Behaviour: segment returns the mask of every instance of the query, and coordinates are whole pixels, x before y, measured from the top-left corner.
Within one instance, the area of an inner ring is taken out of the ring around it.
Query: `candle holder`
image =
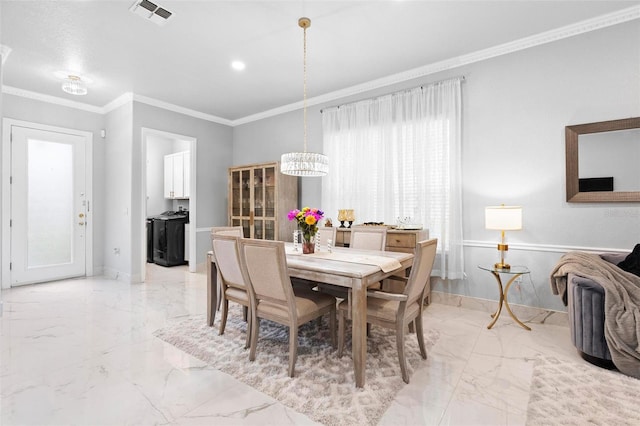
[[[344,224],[347,219],[347,210],[341,209],[338,213],[338,221],[340,221],[340,228],[345,228],[345,224]]]
[[[352,225],[355,220],[355,216],[354,211],[353,209],[347,209],[346,211],[345,220],[349,222],[349,224],[348,228],[351,228]]]

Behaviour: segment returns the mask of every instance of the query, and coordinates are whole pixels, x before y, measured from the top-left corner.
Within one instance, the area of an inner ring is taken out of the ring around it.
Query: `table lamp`
[[[508,206],[503,205],[499,206],[490,206],[485,208],[485,228],[491,230],[501,230],[501,241],[497,246],[497,248],[500,252],[500,262],[493,265],[497,269],[502,269],[509,270],[511,266],[504,261],[504,253],[508,250],[508,246],[505,242],[505,231],[510,230],[522,230],[522,207],[518,206]]]

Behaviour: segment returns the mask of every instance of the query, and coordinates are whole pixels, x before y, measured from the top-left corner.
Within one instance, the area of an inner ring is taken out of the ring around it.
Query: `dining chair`
[[[332,296],[308,290],[296,289],[295,293],[288,273],[284,242],[275,241],[242,239],[239,242],[242,269],[251,288],[250,294],[251,300],[251,324],[250,361],[255,360],[259,333],[260,318],[266,319],[289,327],[289,362],[288,375],[293,377],[297,357],[298,335],[298,326],[329,313],[329,321],[331,344],[335,348],[336,340],[336,300]]]
[[[349,248],[367,250],[384,251],[386,247],[387,227],[359,226],[353,226],[351,229],[350,241]],[[318,283],[317,287],[318,291],[329,294],[342,299],[349,299],[350,291],[348,288],[326,283]],[[374,284],[373,288],[380,288],[380,284]]]
[[[240,238],[244,237],[244,232],[242,226],[220,226],[216,227],[211,227],[211,237],[215,234],[236,236]],[[217,303],[216,310],[220,310],[222,297],[221,290],[221,285],[218,286]],[[215,261],[215,251],[212,250],[210,253],[212,256],[212,261],[216,262]],[[245,321],[247,318],[247,308],[244,311],[244,315]],[[218,274],[218,281],[220,278]]]
[[[354,226],[351,229],[350,243],[348,247],[358,249],[384,251],[386,247],[387,227],[360,226]]]
[[[418,242],[412,267],[408,278],[392,276],[388,279],[406,281],[403,293],[391,293],[379,290],[368,290],[367,295],[367,323],[376,325],[395,330],[396,338],[396,344],[402,376],[405,383],[409,383],[409,378],[404,350],[404,343],[406,330],[411,323],[415,324],[417,338],[422,358],[426,360],[427,356],[424,341],[422,317],[425,290],[429,281],[435,258],[437,245],[437,238]],[[345,321],[350,312],[348,301],[341,301],[338,306],[338,358],[342,356],[344,348],[345,332]]]
[[[250,306],[250,302],[249,287],[242,272],[238,244],[239,237],[235,236],[218,233],[212,235],[212,244],[213,250],[216,255],[216,262],[219,274],[219,285],[222,303],[221,304],[222,309],[219,330],[220,335],[224,334],[228,314],[229,300],[242,305],[245,310],[249,310]],[[251,315],[249,312],[248,319],[245,311],[245,320],[247,320],[247,336],[245,344],[245,348],[249,347],[250,339],[251,321]]]
[[[336,236],[337,234],[337,227],[319,227],[317,236],[319,236],[320,240],[320,244],[321,250],[327,250],[328,244],[328,240],[332,240],[332,247],[335,247]]]

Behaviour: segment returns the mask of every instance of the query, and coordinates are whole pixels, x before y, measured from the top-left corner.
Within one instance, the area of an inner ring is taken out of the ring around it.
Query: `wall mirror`
[[[566,150],[566,190],[567,202],[640,202],[640,117],[625,119],[565,126]]]

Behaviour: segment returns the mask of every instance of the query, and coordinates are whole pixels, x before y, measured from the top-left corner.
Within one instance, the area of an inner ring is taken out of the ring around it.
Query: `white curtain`
[[[438,254],[432,275],[458,280],[463,277],[463,253],[461,179],[461,79],[453,79],[431,85],[329,109],[323,111],[323,135],[324,153],[330,158],[330,174],[322,179],[322,208],[336,223],[338,209],[355,209],[356,223],[369,222],[383,222],[396,225],[398,218],[409,217],[429,230],[430,237],[438,238]]]

